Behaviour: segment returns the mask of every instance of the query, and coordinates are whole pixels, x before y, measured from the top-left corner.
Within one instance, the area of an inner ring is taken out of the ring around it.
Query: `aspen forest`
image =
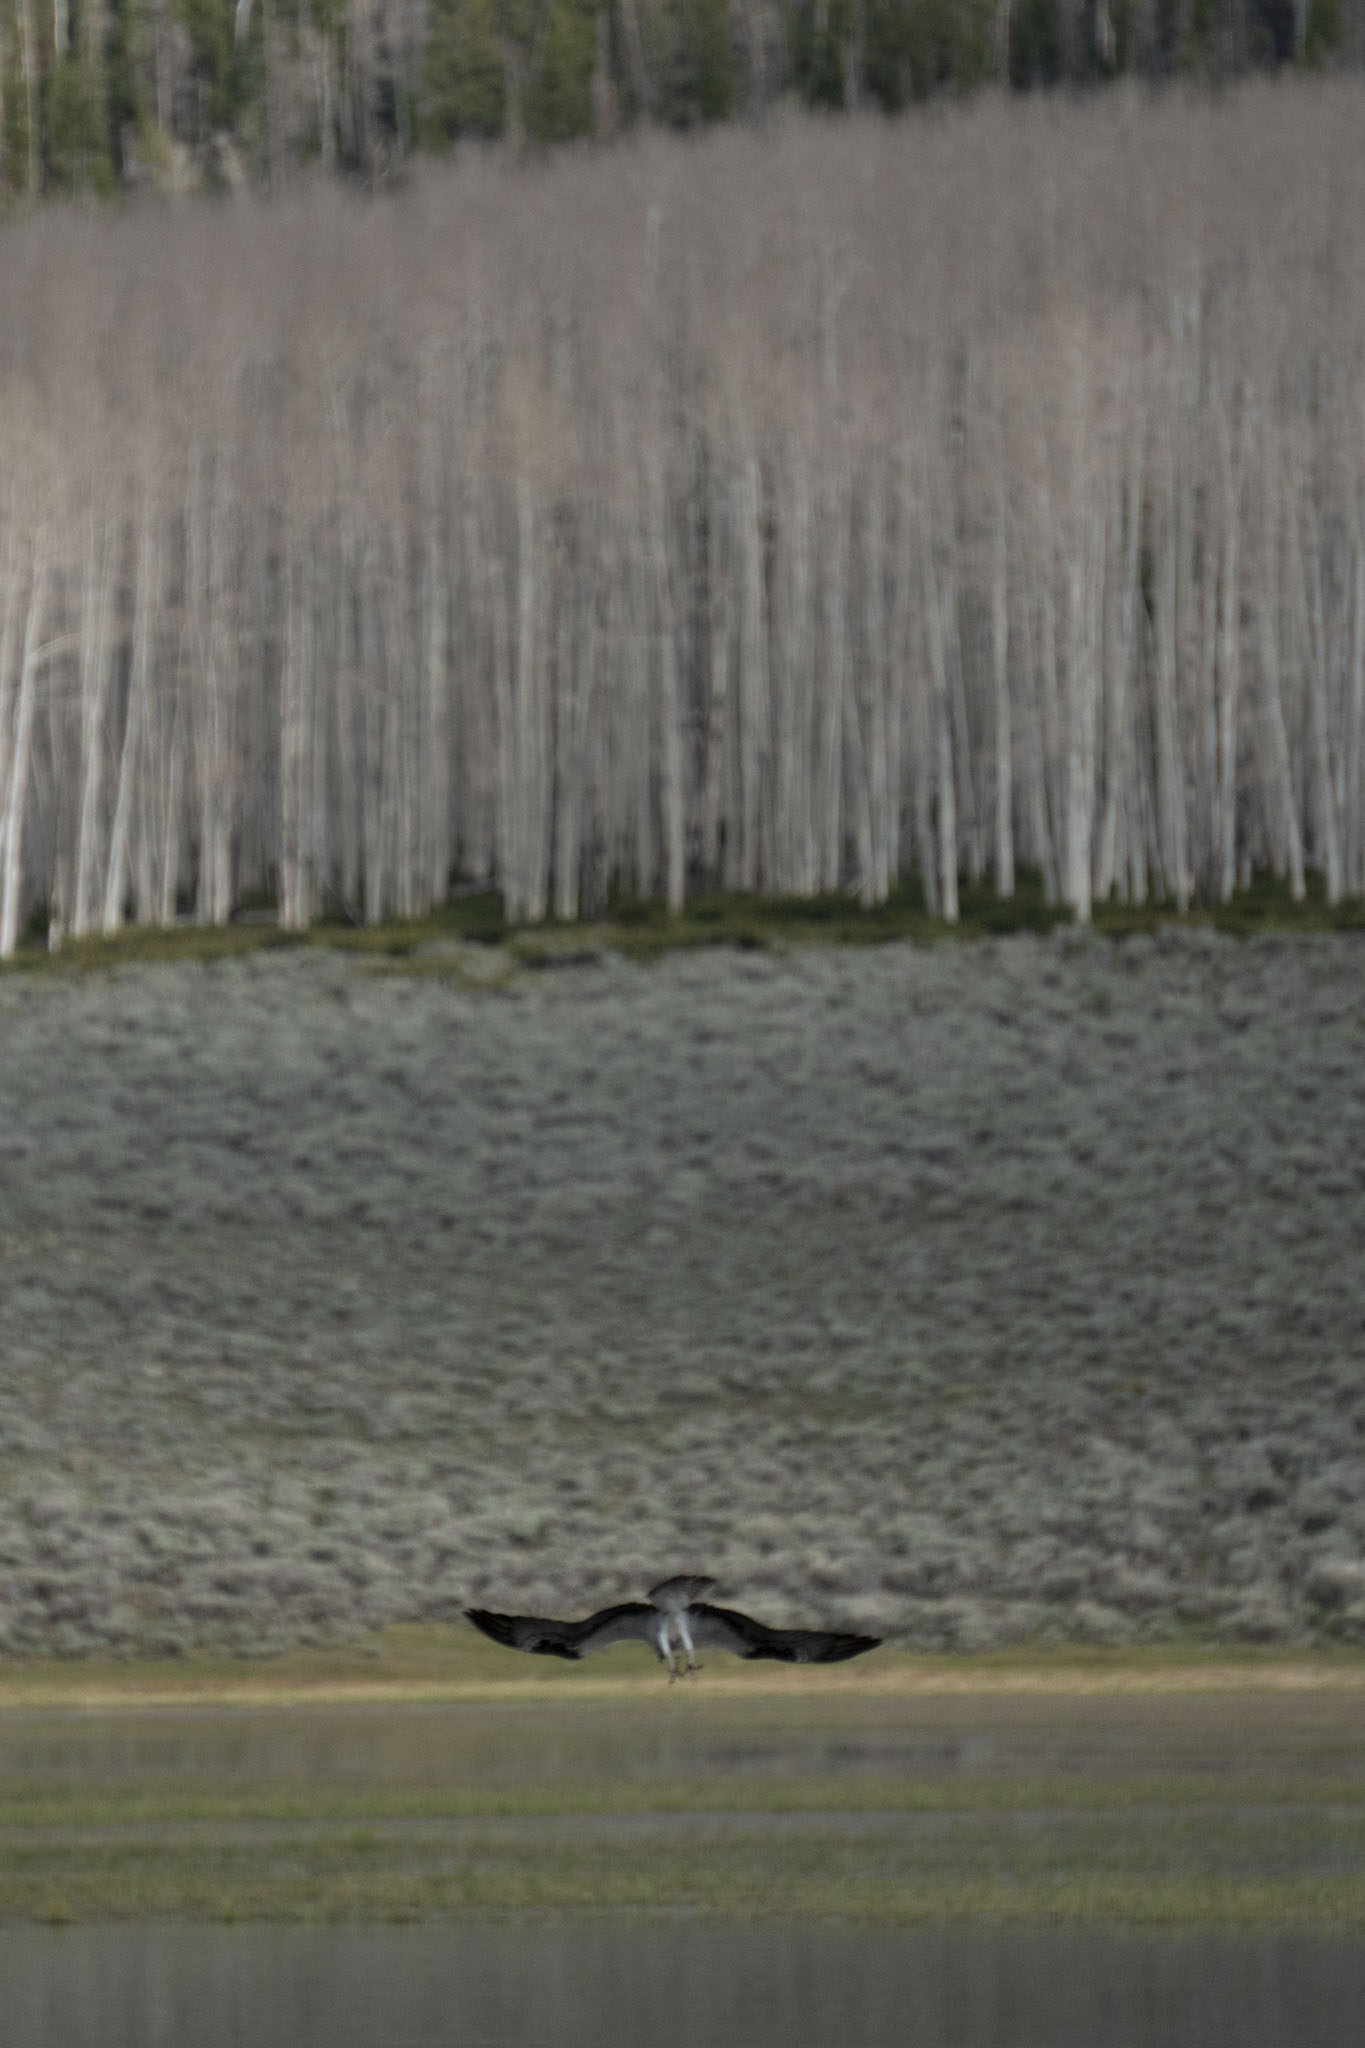
[[[593,917],[616,895],[668,903],[711,889],[884,899],[913,873],[932,912],[952,921],[963,877],[1010,896],[1024,868],[1081,922],[1099,901],[1215,902],[1266,871],[1301,899],[1315,874],[1329,904],[1365,888],[1365,91],[1349,80],[1253,82],[1219,98],[982,99],[923,118],[799,116],[528,162],[472,151],[371,199],[308,180],[268,202],[45,209],[0,228],[0,956],[24,939],[232,916],[245,902],[272,903],[288,928],[331,914],[366,922],[426,912],[460,879],[497,886],[514,921]]]

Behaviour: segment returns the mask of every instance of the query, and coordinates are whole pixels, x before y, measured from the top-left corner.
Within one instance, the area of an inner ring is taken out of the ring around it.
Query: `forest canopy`
[[[1365,0],[47,0],[0,0],[0,194],[271,183],[313,161],[371,182],[392,176],[415,152],[444,150],[461,139],[507,137],[518,145],[607,136],[638,125],[685,127],[756,113],[784,98],[812,107],[889,110],[992,82],[1018,89],[1121,77],[1230,79],[1259,68],[1358,66],[1365,56]]]

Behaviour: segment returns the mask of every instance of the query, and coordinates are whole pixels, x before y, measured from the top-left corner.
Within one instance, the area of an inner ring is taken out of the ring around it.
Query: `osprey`
[[[699,1597],[715,1587],[714,1578],[684,1575],[665,1580],[649,1590],[644,1600],[611,1605],[579,1621],[506,1615],[479,1609],[466,1610],[467,1618],[494,1641],[511,1648],[573,1660],[625,1640],[646,1640],[668,1667],[671,1681],[679,1674],[675,1658],[686,1654],[686,1669],[697,1671],[696,1646],[710,1644],[747,1659],[768,1658],[797,1663],[827,1663],[845,1660],[877,1647],[882,1639],[854,1633],[772,1628],[738,1611],[706,1603]]]

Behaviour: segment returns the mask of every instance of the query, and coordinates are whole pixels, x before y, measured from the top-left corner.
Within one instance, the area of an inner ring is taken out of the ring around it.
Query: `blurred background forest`
[[[1365,54],[1365,0],[0,0],[0,193],[271,183],[309,161],[369,182],[391,176],[414,152],[445,149],[463,137],[553,142],[651,124],[682,128],[756,112],[784,97],[813,107],[898,109],[914,101],[994,82],[1018,88],[1128,76],[1228,79],[1262,68],[1358,65]]]

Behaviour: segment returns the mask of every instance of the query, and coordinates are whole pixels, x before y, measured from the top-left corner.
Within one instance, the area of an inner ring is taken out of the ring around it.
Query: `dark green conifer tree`
[[[432,0],[423,83],[422,136],[429,146],[441,147],[463,136],[492,137],[502,133],[507,117],[505,69],[500,37],[497,0]]]
[[[526,97],[526,124],[528,133],[541,142],[565,141],[591,134],[593,123],[592,78],[596,51],[595,0],[546,0],[535,40]]]
[[[55,61],[45,82],[44,103],[45,181],[49,189],[68,192],[112,189],[113,170],[110,156],[106,102],[99,70],[86,49],[73,50]]]

